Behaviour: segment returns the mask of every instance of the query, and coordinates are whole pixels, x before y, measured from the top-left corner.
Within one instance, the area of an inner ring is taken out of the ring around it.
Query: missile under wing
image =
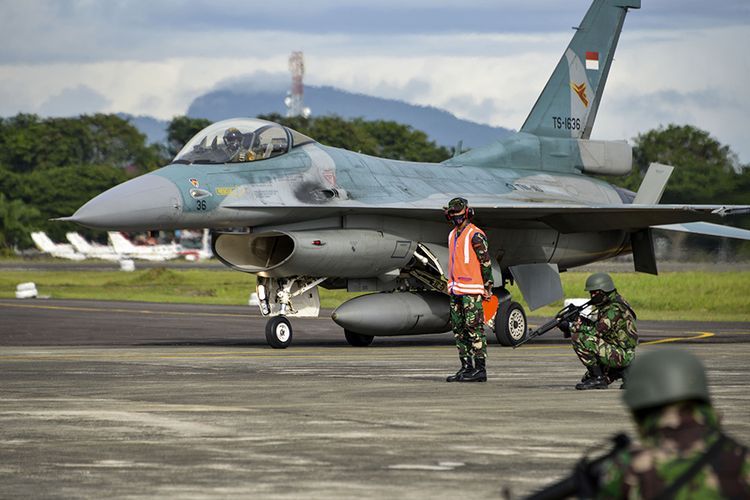
[[[339,308],[334,315],[352,345],[367,346],[375,335],[437,332],[447,330],[445,283],[448,229],[441,208],[454,196],[467,197],[476,211],[475,221],[488,235],[499,307],[493,326],[500,343],[514,345],[526,336],[525,312],[505,288],[510,281],[516,282],[532,309],[562,298],[559,271],[633,252],[636,270],[657,273],[651,232],[654,227],[716,233],[715,221],[748,208],[704,205],[662,205],[658,202],[668,174],[657,165],[637,195],[590,175],[624,175],[632,167],[632,152],[627,142],[592,140],[590,136],[627,10],[641,7],[638,0],[594,0],[519,133],[436,164],[390,160],[326,146],[282,125],[257,119],[236,119],[215,123],[198,133],[168,166],[122,184],[94,198],[67,219],[95,228],[118,230],[212,228],[212,251],[227,267],[258,275],[257,290],[261,312],[269,317],[265,334],[272,347],[287,347],[293,339],[289,317],[319,314],[318,286],[382,294],[357,298]],[[734,230],[732,236],[748,239],[749,231]],[[362,317],[379,318],[363,326]],[[396,299],[401,307],[385,307]]]

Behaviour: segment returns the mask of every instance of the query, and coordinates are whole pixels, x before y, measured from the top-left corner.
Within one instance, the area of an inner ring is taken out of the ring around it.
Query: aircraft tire
[[[266,324],[265,332],[266,340],[271,347],[275,349],[284,349],[291,345],[293,334],[292,326],[289,320],[283,316],[274,316]]]
[[[344,330],[345,337],[350,346],[357,347],[366,347],[370,345],[373,341],[374,337],[370,335],[359,334],[348,330]]]
[[[495,335],[499,343],[504,346],[513,346],[522,341],[528,333],[528,326],[525,312],[520,304],[514,301],[504,301],[499,308],[495,325]]]

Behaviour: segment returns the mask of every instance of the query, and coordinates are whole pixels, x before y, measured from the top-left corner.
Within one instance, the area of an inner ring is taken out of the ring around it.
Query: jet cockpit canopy
[[[292,148],[314,140],[298,132],[276,123],[258,119],[241,118],[217,122],[203,129],[190,140],[175,157],[172,163],[199,164],[215,164],[259,161],[285,154]]]

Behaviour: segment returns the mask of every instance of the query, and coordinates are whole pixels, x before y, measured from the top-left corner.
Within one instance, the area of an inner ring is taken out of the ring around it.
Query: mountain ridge
[[[449,112],[435,107],[410,104],[399,100],[388,99],[350,92],[328,86],[305,86],[304,104],[312,109],[312,116],[337,115],[346,119],[361,118],[368,120],[387,120],[409,125],[426,133],[430,139],[443,146],[455,146],[459,140],[463,141],[464,147],[474,148],[502,138],[512,133],[509,129],[481,124],[458,118]],[[215,121],[241,116],[254,116],[273,113],[285,114],[284,100],[286,93],[284,89],[272,90],[239,90],[235,88],[216,89],[194,99],[187,111],[187,116]]]
[[[416,105],[393,99],[388,99],[350,92],[328,86],[307,86],[305,90],[305,104],[312,109],[312,116],[336,115],[346,119],[385,120],[405,124],[426,133],[429,139],[442,146],[451,147],[462,141],[465,148],[475,148],[505,137],[514,132],[509,129],[482,124],[459,118],[447,111],[435,107]],[[210,91],[194,99],[185,114],[193,118],[205,118],[213,122],[243,116],[252,117],[272,113],[285,114],[284,100],[287,91],[281,87],[277,89],[243,90],[235,85],[234,88],[222,88]],[[118,113],[120,117],[128,120],[147,136],[149,142],[166,143],[168,120],[162,120],[149,116]]]

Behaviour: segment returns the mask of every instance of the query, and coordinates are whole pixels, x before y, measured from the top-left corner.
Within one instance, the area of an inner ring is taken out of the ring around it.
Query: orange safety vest
[[[486,234],[470,222],[459,235],[455,227],[449,234],[449,247],[448,292],[454,295],[482,295],[485,290],[479,260],[471,244],[471,240],[475,232]]]

